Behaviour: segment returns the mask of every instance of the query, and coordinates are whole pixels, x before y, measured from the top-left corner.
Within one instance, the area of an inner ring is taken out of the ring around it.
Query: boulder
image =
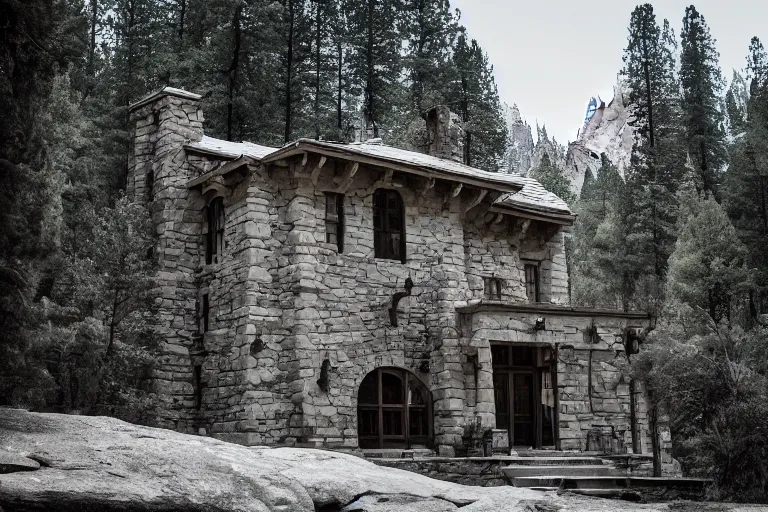
[[[7,512],[54,510],[62,512],[87,510],[131,512],[163,511],[238,512],[311,512],[315,511],[422,512],[450,511],[460,508],[464,512],[543,510],[641,510],[650,510],[649,505],[633,507],[626,503],[547,493],[512,487],[471,487],[437,480],[398,469],[381,467],[355,455],[314,449],[247,447],[205,437],[182,434],[167,430],[133,425],[113,418],[33,413],[15,409],[0,409],[0,461],[4,468],[16,468],[10,473],[0,474],[0,511]]]

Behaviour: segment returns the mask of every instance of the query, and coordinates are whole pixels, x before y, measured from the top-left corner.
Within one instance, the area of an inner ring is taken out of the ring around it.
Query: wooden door
[[[508,431],[510,446],[538,447],[555,444],[554,434],[556,422],[553,404],[548,405],[542,402],[542,396],[551,398],[552,385],[550,361],[544,359],[543,355],[547,349],[529,345],[501,344],[491,344],[492,356],[495,406],[496,410],[496,425],[498,429],[504,429]]]

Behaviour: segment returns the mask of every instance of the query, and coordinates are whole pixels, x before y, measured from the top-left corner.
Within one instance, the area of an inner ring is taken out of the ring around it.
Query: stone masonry
[[[159,320],[156,330],[164,343],[154,383],[162,401],[157,414],[157,425],[250,445],[296,444],[353,449],[358,447],[357,392],[364,377],[378,367],[401,367],[431,392],[433,449],[451,457],[469,423],[496,426],[490,342],[552,347],[557,355],[558,438],[561,449],[586,449],[588,430],[596,423],[609,424],[629,436],[630,390],[623,341],[627,329],[647,326],[644,314],[569,309],[562,223],[549,221],[546,212],[525,217],[500,208],[491,173],[433,174],[403,158],[387,160],[373,153],[391,150],[383,145],[358,158],[328,150],[290,153],[292,145],[278,150],[205,138],[199,95],[168,88],[131,106],[134,134],[128,189],[136,200],[146,201],[157,231],[155,304]],[[379,188],[397,190],[404,204],[406,262],[374,258],[373,194]],[[225,217],[223,253],[206,265],[207,208],[215,198],[223,198]],[[326,241],[326,192],[344,193],[344,252]],[[524,262],[538,261],[540,272],[540,304],[527,304]],[[645,453],[650,451],[644,398],[639,384],[635,386],[635,419]],[[409,277],[414,287],[397,305],[397,326],[392,325],[388,311],[395,293],[402,292]],[[500,297],[488,298],[484,283],[489,276],[501,281]],[[535,332],[533,325],[543,316],[547,328]]]

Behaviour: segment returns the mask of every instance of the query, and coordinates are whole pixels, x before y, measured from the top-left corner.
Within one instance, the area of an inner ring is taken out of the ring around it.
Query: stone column
[[[138,201],[145,201],[151,213],[157,237],[154,255],[157,261],[153,292],[155,296],[154,307],[156,333],[161,341],[161,353],[155,373],[155,385],[161,401],[157,421],[160,426],[193,432],[193,425],[189,422],[190,412],[195,410],[193,369],[189,351],[192,346],[191,334],[196,331],[195,306],[197,287],[195,280],[195,270],[199,262],[197,251],[200,239],[200,216],[198,211],[192,211],[194,205],[186,184],[193,176],[186,165],[183,144],[200,140],[203,135],[202,124],[203,118],[198,95],[175,89],[166,88],[130,106],[130,116],[133,126],[133,142],[129,158],[128,195]]]

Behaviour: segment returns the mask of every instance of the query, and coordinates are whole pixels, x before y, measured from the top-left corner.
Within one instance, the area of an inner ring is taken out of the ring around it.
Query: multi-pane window
[[[373,210],[374,216],[374,253],[376,258],[405,261],[405,225],[404,206],[401,196],[397,191],[386,189],[377,189],[374,194]]]
[[[206,264],[218,263],[221,254],[223,253],[224,243],[225,213],[223,199],[217,196],[209,205],[207,209],[207,218],[208,230],[206,236]]]
[[[497,300],[501,300],[502,296],[502,292],[503,282],[501,279],[493,277],[484,277],[484,293],[486,298]]]
[[[331,243],[336,245],[339,253],[343,253],[344,229],[344,195],[336,193],[325,193],[326,201],[325,217],[326,225],[326,243]]]
[[[540,301],[539,265],[536,263],[525,263],[525,280],[526,292],[528,300],[531,303]]]

